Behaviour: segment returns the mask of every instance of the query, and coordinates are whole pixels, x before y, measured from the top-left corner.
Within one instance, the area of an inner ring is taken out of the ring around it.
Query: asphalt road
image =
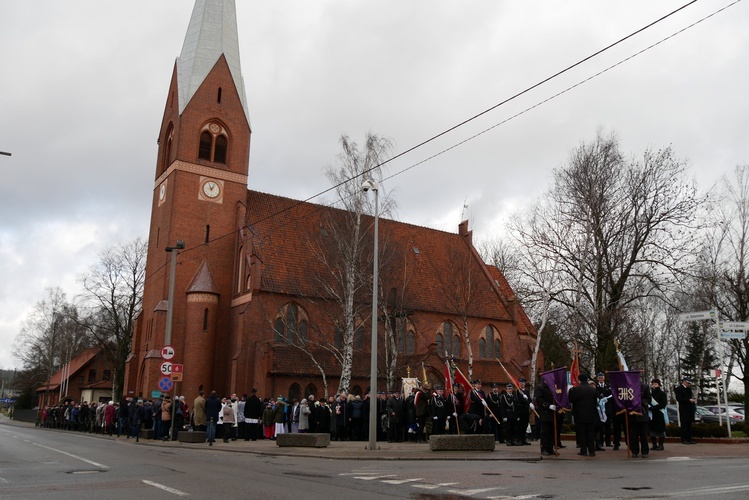
[[[333,459],[227,452],[228,446],[182,448],[151,441],[137,444],[130,440],[95,437],[83,434],[35,429],[31,427],[0,425],[0,497],[11,499],[67,499],[74,498],[139,499],[184,497],[218,499],[226,497],[254,499],[346,499],[359,500],[392,497],[434,499],[463,498],[692,498],[728,499],[749,498],[749,457],[676,457],[633,460],[365,460],[359,453],[348,459]]]

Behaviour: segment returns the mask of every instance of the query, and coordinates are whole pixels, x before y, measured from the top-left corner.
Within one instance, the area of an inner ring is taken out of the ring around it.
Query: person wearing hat
[[[518,424],[519,418],[518,409],[519,403],[512,383],[505,384],[505,390],[500,397],[500,417],[505,436],[505,441],[507,446],[515,446],[522,445],[518,436]]]
[[[488,406],[485,394],[482,388],[482,383],[480,379],[477,379],[472,382],[473,386],[468,396],[470,401],[470,403],[467,414],[468,413],[479,416],[483,423],[486,421],[485,417],[487,412],[485,408]]]
[[[530,445],[527,439],[527,433],[532,407],[531,398],[529,393],[525,386],[526,382],[526,379],[521,377],[518,381],[518,386],[516,391],[518,403],[518,410],[519,418],[517,426],[518,426],[518,440],[521,445]]]
[[[434,393],[430,399],[429,405],[432,418],[432,434],[437,435],[441,435],[445,433],[445,427],[448,416],[451,412],[448,411],[447,400],[444,395],[444,387],[437,385]]]
[[[681,384],[674,389],[674,394],[678,404],[679,423],[681,431],[681,442],[684,444],[698,444],[692,438],[691,428],[696,410],[696,400],[693,394],[691,385],[692,381],[690,377],[684,376],[682,380]]]
[[[582,373],[578,375],[579,385],[572,387],[569,392],[569,401],[572,406],[572,414],[574,418],[577,441],[580,447],[578,455],[585,456],[596,456],[596,447],[594,431],[594,427],[598,419],[598,394],[596,389],[588,384],[588,374]]]
[[[649,405],[649,409],[651,414],[651,420],[649,426],[649,432],[652,442],[652,450],[664,450],[664,446],[666,426],[668,419],[666,408],[668,401],[667,397],[661,386],[661,381],[657,378],[653,378],[651,382],[651,400]]]
[[[501,415],[500,406],[501,397],[500,388],[500,384],[494,382],[492,385],[492,389],[487,395],[487,400],[488,408],[494,415],[499,416]],[[489,424],[495,438],[495,442],[505,443],[504,432],[501,425],[501,421],[499,422],[494,419],[490,419]]]

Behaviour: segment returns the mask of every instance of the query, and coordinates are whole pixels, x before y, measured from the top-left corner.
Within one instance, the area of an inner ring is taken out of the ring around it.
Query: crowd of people
[[[541,381],[532,393],[526,387],[526,380],[521,378],[516,384],[492,384],[491,391],[485,394],[480,380],[474,380],[468,393],[457,383],[448,394],[441,385],[431,388],[425,384],[402,395],[400,391],[380,392],[374,397],[342,393],[318,400],[312,394],[300,400],[282,397],[260,399],[255,388],[248,394],[219,397],[215,391],[206,397],[202,390],[189,407],[183,396],[173,398],[164,393],[157,399],[126,398],[119,402],[81,403],[71,401],[41,410],[38,425],[43,427],[102,434],[135,437],[141,429],[151,430],[149,438],[178,440],[179,432],[186,430],[205,431],[207,441],[274,440],[281,433],[329,433],[333,441],[368,441],[370,434],[370,407],[376,404],[376,440],[392,442],[426,442],[429,435],[450,434],[493,434],[496,442],[512,446],[530,445],[530,441],[540,440],[541,454],[550,455],[566,447],[560,440],[566,409],[558,408],[547,384]],[[589,380],[587,374],[580,374],[578,386],[571,388],[568,394],[580,455],[593,456],[609,447],[618,450],[622,444],[622,436],[628,427],[629,449],[634,457],[648,457],[650,450],[663,450],[668,419],[666,411],[667,398],[657,377],[641,387],[641,411],[624,414],[613,404],[611,389],[603,373],[598,373],[596,380]],[[679,406],[683,444],[694,444],[691,434],[695,403],[689,378],[685,377],[675,393]]]
[[[669,421],[666,409],[668,399],[658,378],[652,378],[650,385],[641,383],[639,407],[626,412],[617,407],[612,398],[612,390],[603,373],[598,372],[595,380],[590,380],[587,374],[579,374],[577,386],[570,389],[568,395],[575,427],[578,455],[593,457],[610,446],[614,451],[621,449],[623,435],[629,438],[629,443],[625,442],[632,457],[648,458],[650,450],[664,450],[666,427]],[[545,455],[555,454],[555,448],[564,448],[559,438],[566,410],[557,407],[550,389],[546,383],[541,382],[534,391],[535,409],[539,416],[541,453]],[[691,430],[696,408],[696,401],[691,388],[691,379],[685,376],[674,391],[678,403],[682,444],[697,444],[692,438]]]

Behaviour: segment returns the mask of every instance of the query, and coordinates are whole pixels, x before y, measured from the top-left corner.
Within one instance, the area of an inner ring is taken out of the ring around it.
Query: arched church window
[[[486,349],[487,343],[486,341],[483,337],[479,339],[479,358],[481,359],[485,359],[487,358],[487,354]]]
[[[204,160],[211,161],[217,163],[226,164],[228,153],[228,134],[224,127],[217,123],[213,122],[204,126],[200,135],[198,158]]]
[[[414,354],[415,352],[415,335],[413,331],[409,330],[406,335],[406,354]]]
[[[226,163],[227,151],[227,147],[228,145],[226,136],[220,135],[216,137],[215,143],[214,162],[224,164]]]
[[[443,335],[441,333],[437,333],[436,336],[436,348],[437,352],[441,354],[445,352],[444,339]]]
[[[210,132],[206,131],[203,131],[200,136],[199,155],[199,159],[209,160],[210,162],[211,157],[211,153],[213,138]]]
[[[284,342],[294,344],[307,341],[309,325],[309,320],[304,310],[294,303],[290,303],[281,308],[274,322],[274,342]]]

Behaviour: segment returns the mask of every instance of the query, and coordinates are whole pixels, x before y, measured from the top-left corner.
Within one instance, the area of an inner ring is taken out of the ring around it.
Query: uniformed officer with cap
[[[514,391],[514,386],[511,382],[505,385],[505,392],[502,393],[500,399],[500,416],[505,433],[506,446],[513,446],[520,445],[518,437],[518,430],[517,430],[519,418],[518,411],[518,402],[517,397]]]
[[[444,387],[437,385],[429,403],[430,407],[430,411],[432,418],[432,434],[437,435],[445,434],[445,427],[448,416],[451,412],[448,407],[447,400],[444,395]]]
[[[526,382],[526,378],[520,378],[518,381],[519,386],[516,391],[518,406],[518,413],[519,419],[517,425],[517,433],[519,444],[524,445],[531,445],[527,440],[527,430],[530,418],[531,404],[531,398],[529,393],[525,386]]]

